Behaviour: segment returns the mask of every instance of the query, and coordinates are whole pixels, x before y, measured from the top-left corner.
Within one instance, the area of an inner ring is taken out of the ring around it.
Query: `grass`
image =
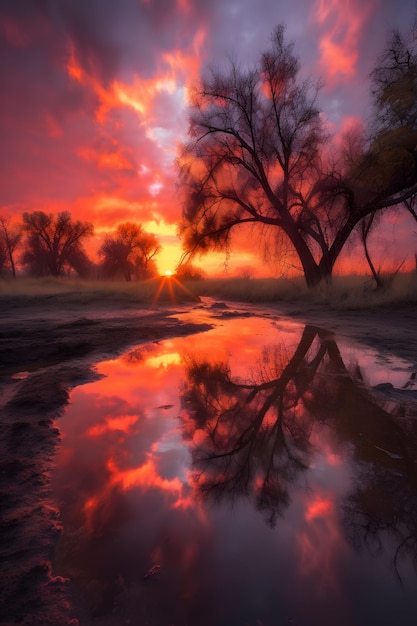
[[[303,279],[245,278],[207,278],[196,281],[185,281],[184,285],[192,294],[222,299],[257,303],[302,301],[345,309],[357,309],[392,304],[402,304],[417,303],[417,272],[413,271],[385,278],[387,286],[383,289],[376,290],[369,277],[356,275],[334,277],[331,284],[322,284],[313,289],[307,289]],[[154,298],[159,286],[168,279],[156,279],[139,283],[135,282],[85,281],[73,279],[59,279],[49,278],[37,279],[19,278],[15,280],[0,280],[0,297],[31,297],[35,299],[40,296],[51,298],[56,295],[65,300],[75,300],[85,304],[96,301],[110,302],[139,303],[149,304]],[[161,294],[167,296],[168,291],[165,287]],[[167,280],[176,281],[172,278]],[[166,301],[166,297],[161,300]]]
[[[383,289],[375,289],[369,277],[357,275],[343,276],[335,276],[330,284],[323,283],[312,289],[307,288],[303,279],[276,279],[272,278],[258,279],[244,278],[208,279],[194,282],[191,287],[197,295],[249,302],[302,301],[319,304],[328,305],[337,308],[353,308],[358,309],[373,306],[380,306],[386,304],[402,304],[417,303],[417,272],[413,271],[385,277],[387,286]]]
[[[56,300],[55,304],[62,303],[71,303],[83,305],[94,304],[105,304],[118,303],[134,305],[140,303],[149,304],[152,300],[152,296],[156,291],[154,283],[145,283],[106,281],[93,281],[47,277],[38,279],[20,277],[15,280],[5,281],[0,281],[0,299],[12,299],[16,302],[29,300],[35,302],[39,300],[47,300],[51,302]]]
[[[93,281],[81,280],[70,278],[58,278],[48,277],[39,279],[18,277],[16,280],[6,280],[0,281],[0,295],[49,295],[79,292],[101,294],[99,293],[128,295],[138,290],[138,283],[128,282],[104,281]]]

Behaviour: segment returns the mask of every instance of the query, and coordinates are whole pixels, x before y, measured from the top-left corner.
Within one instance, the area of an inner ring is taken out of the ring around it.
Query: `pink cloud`
[[[365,33],[365,29],[376,8],[376,1],[363,3],[358,0],[318,0],[315,5],[313,16],[319,27],[319,42],[320,58],[319,63],[321,72],[325,74],[327,87],[347,79],[351,80],[356,76],[359,57],[359,48],[361,40]]]

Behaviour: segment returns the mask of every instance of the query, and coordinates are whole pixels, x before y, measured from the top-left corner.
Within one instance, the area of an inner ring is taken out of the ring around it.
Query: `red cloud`
[[[150,457],[142,465],[133,468],[123,469],[118,468],[114,460],[109,458],[107,466],[111,476],[110,480],[111,484],[120,486],[123,490],[127,490],[136,487],[144,489],[156,488],[165,491],[171,492],[178,495],[182,489],[182,484],[177,476],[172,479],[161,477],[154,459]]]
[[[318,0],[314,13],[315,20],[319,24],[321,32],[319,38],[320,60],[321,69],[326,73],[327,81],[332,86],[339,81],[352,78],[356,76],[359,56],[359,44],[365,27],[375,8],[375,1],[363,3],[358,0]]]

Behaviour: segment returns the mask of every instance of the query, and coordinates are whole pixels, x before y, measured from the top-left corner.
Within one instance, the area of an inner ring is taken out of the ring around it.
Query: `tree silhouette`
[[[191,362],[187,369],[187,382],[184,387],[183,405],[187,413],[185,436],[192,437],[197,429],[204,432],[204,440],[193,452],[193,459],[198,475],[198,489],[200,494],[217,499],[228,498],[233,500],[243,495],[254,495],[258,509],[263,511],[269,524],[274,525],[290,503],[289,486],[300,473],[308,469],[311,450],[310,438],[312,423],[309,415],[301,410],[311,380],[325,352],[324,344],[314,345],[319,331],[311,326],[307,326],[291,359],[286,360],[286,352],[279,346],[274,346],[264,351],[254,380],[247,383],[234,380],[227,365],[223,363]],[[316,350],[315,356],[311,357],[311,350]]]
[[[353,167],[342,161],[332,164],[325,156],[325,135],[316,101],[318,86],[300,77],[300,64],[293,52],[293,45],[284,43],[284,27],[280,26],[273,32],[272,47],[264,53],[256,67],[246,71],[234,63],[226,73],[213,72],[209,79],[202,79],[194,90],[190,118],[189,141],[179,159],[180,174],[184,189],[183,220],[180,230],[187,255],[203,254],[212,249],[230,251],[232,232],[243,225],[256,226],[287,240],[300,263],[308,286],[313,286],[322,280],[330,278],[336,260],[356,226],[367,216],[391,206],[399,205],[417,191],[416,142],[417,125],[410,112],[411,126],[378,129]],[[401,85],[397,81],[393,86],[395,98]]]
[[[352,163],[347,175],[352,191],[359,202],[371,204],[380,209],[403,205],[416,220],[415,206],[415,192],[417,161],[417,53],[415,31],[404,35],[394,28],[384,49],[380,55],[371,74],[371,90],[373,101],[373,113],[367,139],[363,140],[360,153],[356,155],[356,161]]]
[[[7,266],[7,262],[8,258],[7,251],[4,241],[0,238],[0,275],[3,275],[4,271]]]
[[[51,275],[57,277],[65,275],[71,268],[76,271],[85,266],[87,256],[83,247],[84,240],[93,234],[93,226],[90,222],[73,221],[70,213],[66,211],[60,212],[55,216],[41,211],[23,213],[23,228],[26,233],[25,247],[22,257],[23,264],[27,265],[31,274],[38,276]]]
[[[113,278],[118,277],[122,277],[127,281],[131,281],[133,277],[139,280],[155,275],[156,269],[154,258],[161,249],[161,247],[156,236],[144,231],[141,225],[130,222],[126,222],[119,225],[116,229],[114,233],[106,236],[98,252],[102,260],[101,265],[104,274]]]
[[[21,242],[22,236],[22,227],[18,224],[11,224],[5,217],[0,217],[0,272],[7,266],[11,270],[13,277],[16,277],[15,252]]]
[[[407,554],[417,563],[417,392],[412,387],[416,374],[412,374],[406,388],[396,391],[387,384],[382,391],[367,386],[359,366],[354,364],[348,369],[345,365],[334,335],[316,327],[306,326],[296,349],[290,358],[283,346],[271,346],[264,350],[258,364],[247,381],[234,377],[227,363],[189,360],[182,396],[184,437],[197,442],[192,449],[195,485],[200,496],[218,501],[225,499],[232,502],[242,497],[252,498],[269,525],[275,525],[290,503],[292,486],[301,475],[307,473],[315,448],[310,435],[316,425],[326,426],[333,440],[333,447],[349,453],[354,469],[353,486],[345,501],[342,511],[347,534],[355,547],[382,548],[387,532],[395,539],[392,563],[398,572],[399,560]]]

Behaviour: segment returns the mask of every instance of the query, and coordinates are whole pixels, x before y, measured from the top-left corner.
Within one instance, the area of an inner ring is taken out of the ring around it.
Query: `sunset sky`
[[[93,221],[97,236],[91,247],[92,253],[105,233],[124,221],[137,221],[160,238],[163,249],[158,261],[160,272],[174,268],[182,251],[175,230],[181,214],[174,163],[179,143],[184,139],[187,128],[187,88],[209,65],[220,66],[230,57],[244,64],[257,62],[260,53],[268,47],[274,26],[284,22],[306,72],[322,77],[321,105],[329,127],[336,135],[369,112],[369,73],[393,26],[406,32],[414,20],[415,0],[146,0],[2,0],[0,7],[0,128],[0,216],[20,216],[23,211],[42,210],[49,212],[69,210],[74,218]],[[384,255],[397,254],[399,239],[402,257],[414,254],[417,225],[401,216],[392,216],[374,239]],[[271,274],[271,269],[261,266],[259,251],[235,247],[230,271],[238,273],[249,267],[257,267],[257,274]],[[213,255],[199,264],[215,274],[222,271],[222,259]]]

